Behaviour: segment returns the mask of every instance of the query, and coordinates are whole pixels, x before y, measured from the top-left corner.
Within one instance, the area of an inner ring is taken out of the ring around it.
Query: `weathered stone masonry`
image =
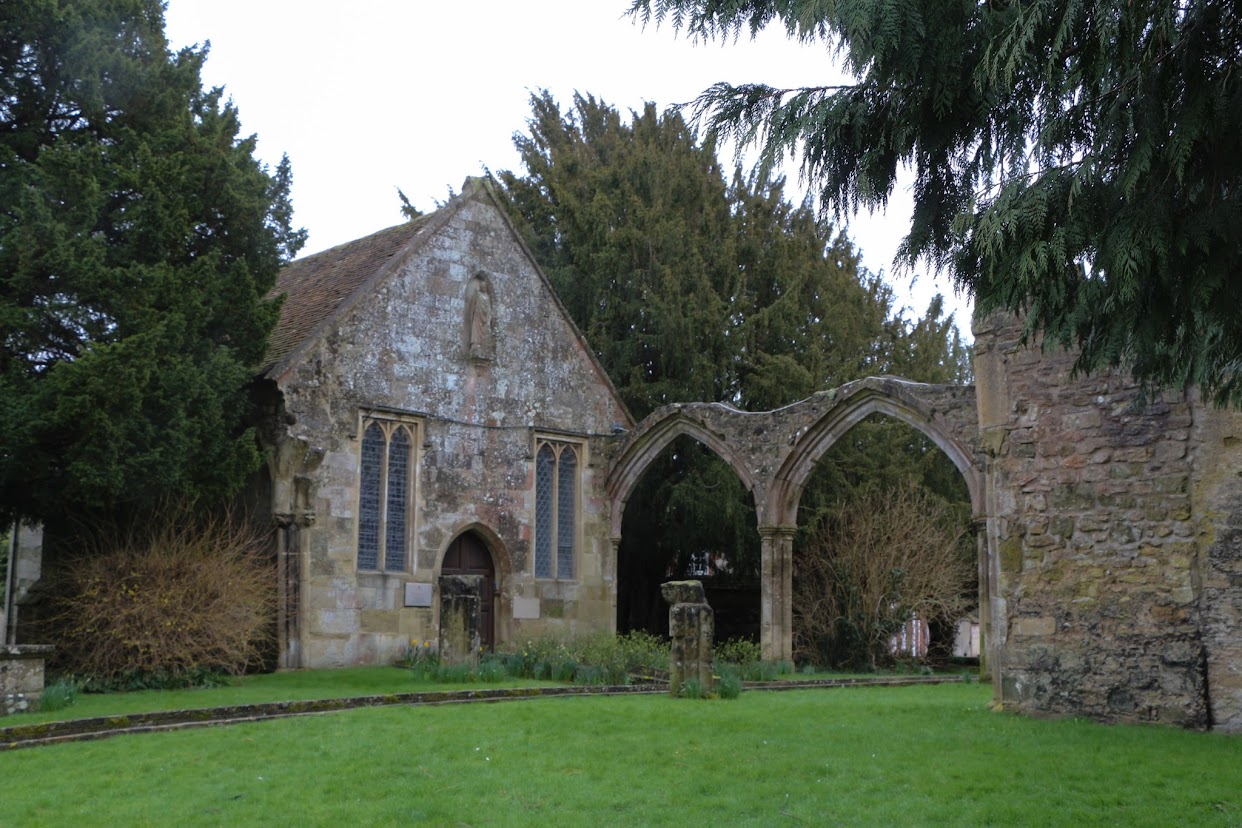
[[[1021,345],[1020,323],[1001,316],[976,322],[976,387],[922,385],[888,377],[861,380],[776,411],[750,414],[721,404],[678,404],[659,409],[642,422],[619,448],[608,478],[614,544],[618,542],[626,497],[650,461],[678,436],[686,434],[712,448],[734,469],[753,495],[762,542],[761,637],[765,658],[787,659],[791,652],[792,541],[800,492],[819,457],[858,421],[876,412],[902,420],[932,438],[964,474],[979,530],[981,620],[996,703],[1030,713],[1086,715],[1109,721],[1154,721],[1239,732],[1242,720],[1242,413],[1206,406],[1193,391],[1172,393],[1140,406],[1134,385],[1118,375],[1071,378],[1072,356]]]
[[[993,655],[999,700],[1022,711],[1085,715],[1108,720],[1147,720],[1242,731],[1242,478],[1242,415],[1206,406],[1193,391],[1168,393],[1142,407],[1134,385],[1118,375],[1070,378],[1071,355],[1021,346],[1019,324],[1000,316],[976,321],[975,342],[981,440],[986,449],[987,527],[992,580]]]
[[[616,557],[626,499],[652,460],[681,434],[700,440],[730,464],[753,496],[762,548],[761,637],[765,658],[788,659],[792,652],[792,563],[798,501],[817,460],[854,425],[874,413],[902,420],[934,440],[964,476],[979,532],[981,623],[996,702],[1017,711],[1154,721],[1242,733],[1242,413],[1206,406],[1191,389],[1138,406],[1135,388],[1120,376],[1070,378],[1071,356],[1021,346],[1019,323],[1003,316],[975,321],[976,386],[925,385],[888,377],[859,380],[773,412],[750,413],[717,402],[667,405],[636,425],[486,184],[473,182],[437,213],[293,263],[277,287],[287,297],[259,387],[266,416],[260,432],[269,457],[267,480],[256,486],[276,525],[282,667],[389,662],[410,642],[438,640],[441,575],[480,585],[479,615],[496,639],[614,629],[616,618]],[[407,487],[406,558],[397,565],[362,563],[359,550],[363,445],[368,422],[409,441]],[[573,572],[535,570],[538,456],[573,445],[572,496],[554,508],[574,517],[555,531],[572,534]],[[11,604],[17,605],[38,575],[39,543],[32,532],[14,551]]]

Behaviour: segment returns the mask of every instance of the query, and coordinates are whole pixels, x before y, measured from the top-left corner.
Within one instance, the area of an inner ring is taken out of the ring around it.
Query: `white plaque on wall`
[[[432,607],[433,587],[432,583],[423,583],[407,582],[405,585],[404,607]]]
[[[515,597],[513,601],[513,619],[536,619],[540,617],[540,601],[536,598]]]

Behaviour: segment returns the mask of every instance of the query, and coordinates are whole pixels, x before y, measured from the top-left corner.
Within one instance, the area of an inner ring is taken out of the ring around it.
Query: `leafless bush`
[[[890,642],[895,633],[916,614],[922,621],[953,620],[974,603],[967,593],[973,574],[973,563],[960,552],[959,543],[966,529],[946,504],[913,484],[894,489],[867,493],[851,501],[839,503],[822,517],[794,559],[794,650],[798,660],[826,666],[874,668],[894,660]]]
[[[272,637],[276,595],[275,574],[264,533],[230,515],[203,518],[192,515],[186,507],[169,507],[144,529],[117,540],[99,541],[57,569],[51,591],[52,610],[48,624],[61,669],[105,686],[136,677],[187,675],[203,671],[238,673],[259,662]]]

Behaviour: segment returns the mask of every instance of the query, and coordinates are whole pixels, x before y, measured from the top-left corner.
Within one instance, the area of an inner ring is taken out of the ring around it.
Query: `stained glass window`
[[[574,578],[577,516],[578,462],[578,449],[571,444],[541,440],[536,456],[535,577],[546,578],[570,579]]]
[[[404,426],[394,429],[389,442],[386,505],[385,570],[400,570],[405,568],[407,529],[407,484],[409,473],[410,442],[407,431]]]
[[[362,446],[358,524],[359,528],[358,543],[358,569],[377,569],[379,560],[379,536],[381,520],[381,487],[385,440],[382,428],[373,422],[365,431]]]
[[[376,419],[369,422],[364,431],[361,449],[358,522],[358,551],[357,566],[359,570],[380,570],[401,571],[407,567],[412,512],[414,427],[408,424]]]
[[[560,453],[558,469],[557,524],[557,577],[563,579],[573,579],[577,476],[575,449],[571,446],[565,446]]]
[[[548,578],[553,577],[553,517],[554,505],[552,496],[556,470],[555,450],[549,445],[544,443],[538,451],[536,462],[536,506],[535,549],[535,577]]]

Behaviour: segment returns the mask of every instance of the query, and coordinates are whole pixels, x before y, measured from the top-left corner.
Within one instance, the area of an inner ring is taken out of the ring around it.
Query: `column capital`
[[[796,524],[771,524],[757,527],[761,538],[766,538],[793,536],[797,532],[798,528]]]

